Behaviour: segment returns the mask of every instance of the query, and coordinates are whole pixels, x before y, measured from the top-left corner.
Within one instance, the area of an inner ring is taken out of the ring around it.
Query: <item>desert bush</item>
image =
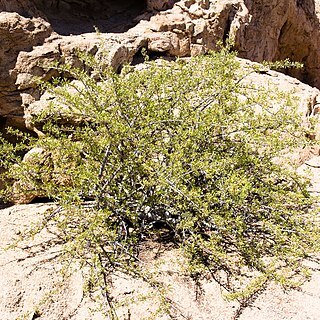
[[[14,161],[7,161],[11,178],[18,180],[23,188],[25,179],[30,189],[35,190],[59,203],[61,209],[48,212],[43,224],[54,223],[64,243],[64,255],[91,269],[91,290],[100,288],[106,301],[110,304],[109,276],[119,271],[143,278],[154,286],[159,286],[144,270],[139,257],[139,249],[146,240],[168,238],[182,249],[188,261],[187,271],[197,280],[209,274],[227,288],[235,298],[244,299],[255,292],[271,279],[284,284],[292,284],[293,279],[304,272],[303,259],[318,249],[318,227],[312,209],[313,200],[307,190],[308,182],[296,173],[294,168],[277,160],[291,148],[306,145],[305,132],[301,124],[301,115],[297,113],[294,98],[275,89],[244,85],[243,80],[253,69],[242,70],[234,54],[223,48],[218,52],[185,60],[149,62],[139,66],[124,66],[120,75],[103,66],[102,62],[92,57],[82,56],[87,69],[74,69],[67,65],[56,65],[62,75],[68,75],[68,79],[57,79],[44,87],[55,96],[46,110],[33,120],[36,127],[45,134],[38,139],[31,139],[24,148],[42,148],[51,159],[50,166]]]

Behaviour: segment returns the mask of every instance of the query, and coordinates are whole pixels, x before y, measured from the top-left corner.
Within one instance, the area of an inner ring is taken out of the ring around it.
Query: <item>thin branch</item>
[[[101,179],[106,165],[110,150],[110,145],[108,145],[106,149],[105,153],[100,169],[98,178],[99,178],[100,181]]]
[[[320,165],[313,165],[306,162],[305,163],[306,165],[313,168],[320,168]]]

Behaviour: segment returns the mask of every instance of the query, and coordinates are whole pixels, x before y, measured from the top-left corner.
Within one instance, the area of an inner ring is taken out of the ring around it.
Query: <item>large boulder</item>
[[[319,67],[320,65],[320,39],[319,12],[320,2],[312,0],[271,0],[266,2],[261,0],[244,0],[240,9],[236,11],[235,17],[231,23],[230,29],[236,42],[235,46],[241,56],[245,58],[259,62],[264,60],[271,61],[279,60],[288,58],[292,60],[301,62],[305,65],[304,69],[291,71],[290,74],[313,86],[320,87]]]
[[[52,31],[50,24],[41,18],[26,18],[14,12],[0,12],[0,67],[0,116],[7,115],[23,115],[23,109],[21,105],[21,91],[17,89],[16,80],[18,75],[15,69],[18,56],[21,52],[28,52],[32,51],[34,47],[43,44],[44,40],[49,37]]]

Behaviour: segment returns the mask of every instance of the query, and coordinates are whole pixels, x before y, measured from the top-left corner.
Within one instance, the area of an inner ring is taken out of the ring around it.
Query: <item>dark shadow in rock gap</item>
[[[120,33],[125,32],[137,24],[138,23],[134,19],[146,10],[146,0],[110,0],[106,1],[98,0],[33,0],[38,9],[44,13],[55,31],[61,35],[78,35],[84,33],[95,32],[95,28],[104,33]]]

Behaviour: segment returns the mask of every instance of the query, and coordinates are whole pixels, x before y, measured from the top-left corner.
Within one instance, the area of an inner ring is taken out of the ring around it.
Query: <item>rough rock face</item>
[[[23,115],[23,109],[21,106],[21,97],[16,84],[17,75],[15,68],[19,54],[22,52],[30,52],[33,48],[35,46],[42,44],[47,37],[51,34],[52,30],[49,24],[41,18],[26,18],[16,13],[10,12],[1,12],[0,15],[0,70],[0,115],[8,115],[19,116]]]
[[[226,40],[230,35],[235,41],[235,46],[241,57],[257,61],[289,58],[305,63],[305,69],[288,73],[314,86],[320,87],[319,65],[320,55],[320,43],[318,12],[319,2],[310,0],[271,0],[267,2],[260,0],[151,0],[141,1],[55,0],[0,0],[0,112],[1,122],[6,122],[19,127],[25,126],[23,117],[30,104],[40,98],[34,77],[49,79],[56,74],[48,67],[54,61],[79,63],[74,52],[78,49],[97,54],[102,41],[110,52],[109,63],[116,69],[124,63],[138,60],[140,50],[143,46],[154,55],[186,56],[200,54],[215,48],[218,40]],[[99,36],[93,30],[94,24],[103,32]]]
[[[230,24],[236,40],[236,47],[242,57],[259,62],[263,60],[274,61],[288,58],[294,61],[298,61],[303,63],[306,67],[301,71],[292,71],[290,74],[313,86],[320,87],[319,67],[320,63],[320,37],[319,10],[320,2],[312,0],[271,0],[267,2],[259,0],[244,0],[241,10],[236,12],[234,21]]]

